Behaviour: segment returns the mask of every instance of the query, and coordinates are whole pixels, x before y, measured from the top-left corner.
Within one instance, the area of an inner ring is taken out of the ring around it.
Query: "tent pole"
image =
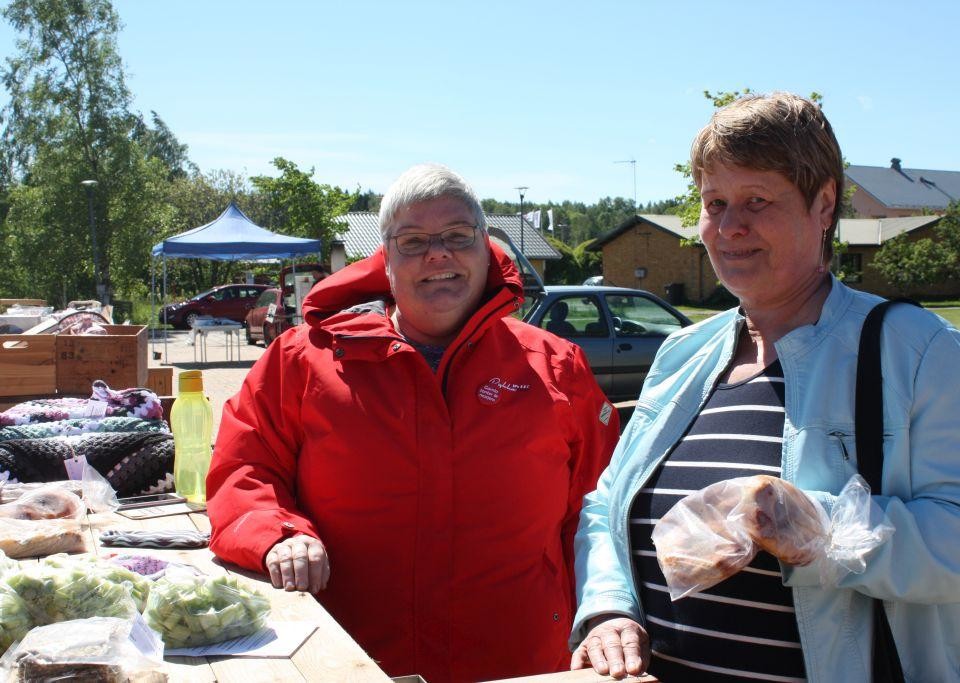
[[[151,289],[150,293],[151,307],[151,313],[149,325],[151,342],[151,352],[156,354],[156,343],[155,334],[156,330],[155,325],[155,306],[154,308],[156,280],[155,267],[155,258],[151,255]]]
[[[298,286],[297,288],[296,271],[296,258],[295,254],[292,258],[292,272],[294,292],[295,308],[293,316],[293,323],[296,325],[303,321],[300,318],[301,305]]]
[[[162,300],[165,304],[167,296],[167,276],[166,257],[164,253],[162,264],[162,273],[163,291]],[[164,341],[164,362],[169,364],[167,332],[166,318],[164,321],[163,335]]]

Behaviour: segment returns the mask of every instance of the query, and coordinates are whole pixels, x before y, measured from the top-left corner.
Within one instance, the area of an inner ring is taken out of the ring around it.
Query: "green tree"
[[[956,255],[945,244],[930,238],[911,240],[907,234],[901,234],[885,242],[870,265],[878,270],[888,282],[902,294],[909,294],[927,285],[936,283],[948,275],[951,269],[955,267]]]
[[[328,184],[319,184],[313,180],[314,168],[307,172],[300,170],[295,163],[278,156],[272,162],[282,174],[278,177],[254,176],[251,181],[256,190],[263,195],[269,213],[266,227],[295,236],[321,239],[324,251],[328,250],[331,241],[347,230],[347,226],[333,219],[346,213],[357,200],[360,191],[350,193]]]
[[[4,110],[4,150],[11,184],[10,207],[4,231],[5,249],[19,271],[10,278],[17,293],[39,295],[54,301],[93,295],[96,275],[103,284],[103,298],[110,300],[114,278],[121,284],[133,282],[145,269],[143,235],[149,231],[156,212],[151,203],[164,170],[162,164],[150,163],[135,137],[137,118],[130,113],[130,97],[116,43],[120,20],[108,0],[13,0],[2,12],[18,34],[16,55],[8,59],[1,78],[11,97]],[[97,181],[93,193],[95,228],[89,227],[87,198],[79,183],[83,180]],[[100,272],[94,272],[94,242]]]
[[[960,203],[953,202],[935,228],[933,237],[912,239],[906,234],[901,234],[885,242],[879,250],[870,265],[875,269],[902,294],[917,292],[926,285],[934,284],[948,278],[960,278]]]
[[[601,256],[599,252],[589,250],[589,246],[596,240],[588,240],[575,246],[571,246],[560,240],[547,236],[547,240],[560,254],[562,258],[558,261],[547,261],[545,276],[546,284],[579,284],[588,277],[600,274],[601,270]]]

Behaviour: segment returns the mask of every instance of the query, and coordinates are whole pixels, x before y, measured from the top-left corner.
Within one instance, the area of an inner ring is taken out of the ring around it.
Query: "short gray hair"
[[[408,169],[395,180],[381,200],[379,215],[379,225],[382,239],[385,243],[397,214],[401,209],[417,203],[448,196],[460,199],[474,215],[475,223],[485,232],[487,225],[482,207],[474,191],[460,175],[443,165],[430,163],[416,165]]]

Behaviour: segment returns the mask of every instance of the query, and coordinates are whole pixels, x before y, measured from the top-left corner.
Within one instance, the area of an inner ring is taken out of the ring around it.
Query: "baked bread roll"
[[[66,518],[79,518],[85,510],[83,502],[77,495],[57,487],[44,487],[25,494],[14,502],[0,505],[0,517],[12,519],[29,520],[57,519]]]
[[[783,562],[795,566],[804,566],[810,564],[820,556],[829,531],[829,523],[820,507],[798,488],[779,478],[766,475],[757,475],[747,479],[743,489],[742,504],[745,528],[757,545]]]
[[[739,524],[731,521],[731,517],[741,498],[741,492],[734,479],[718,482],[682,499],[659,520],[652,534],[658,561],[666,579],[672,601],[709,588],[738,572],[755,558],[757,548],[750,537]]]

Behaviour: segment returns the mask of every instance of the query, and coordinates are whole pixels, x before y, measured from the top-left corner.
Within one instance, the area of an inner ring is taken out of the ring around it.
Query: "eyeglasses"
[[[473,245],[476,240],[476,233],[480,225],[459,225],[447,229],[435,235],[424,233],[406,233],[388,238],[395,241],[398,250],[402,255],[413,256],[425,254],[435,242],[439,242],[446,249],[450,251],[456,251],[465,249]]]

